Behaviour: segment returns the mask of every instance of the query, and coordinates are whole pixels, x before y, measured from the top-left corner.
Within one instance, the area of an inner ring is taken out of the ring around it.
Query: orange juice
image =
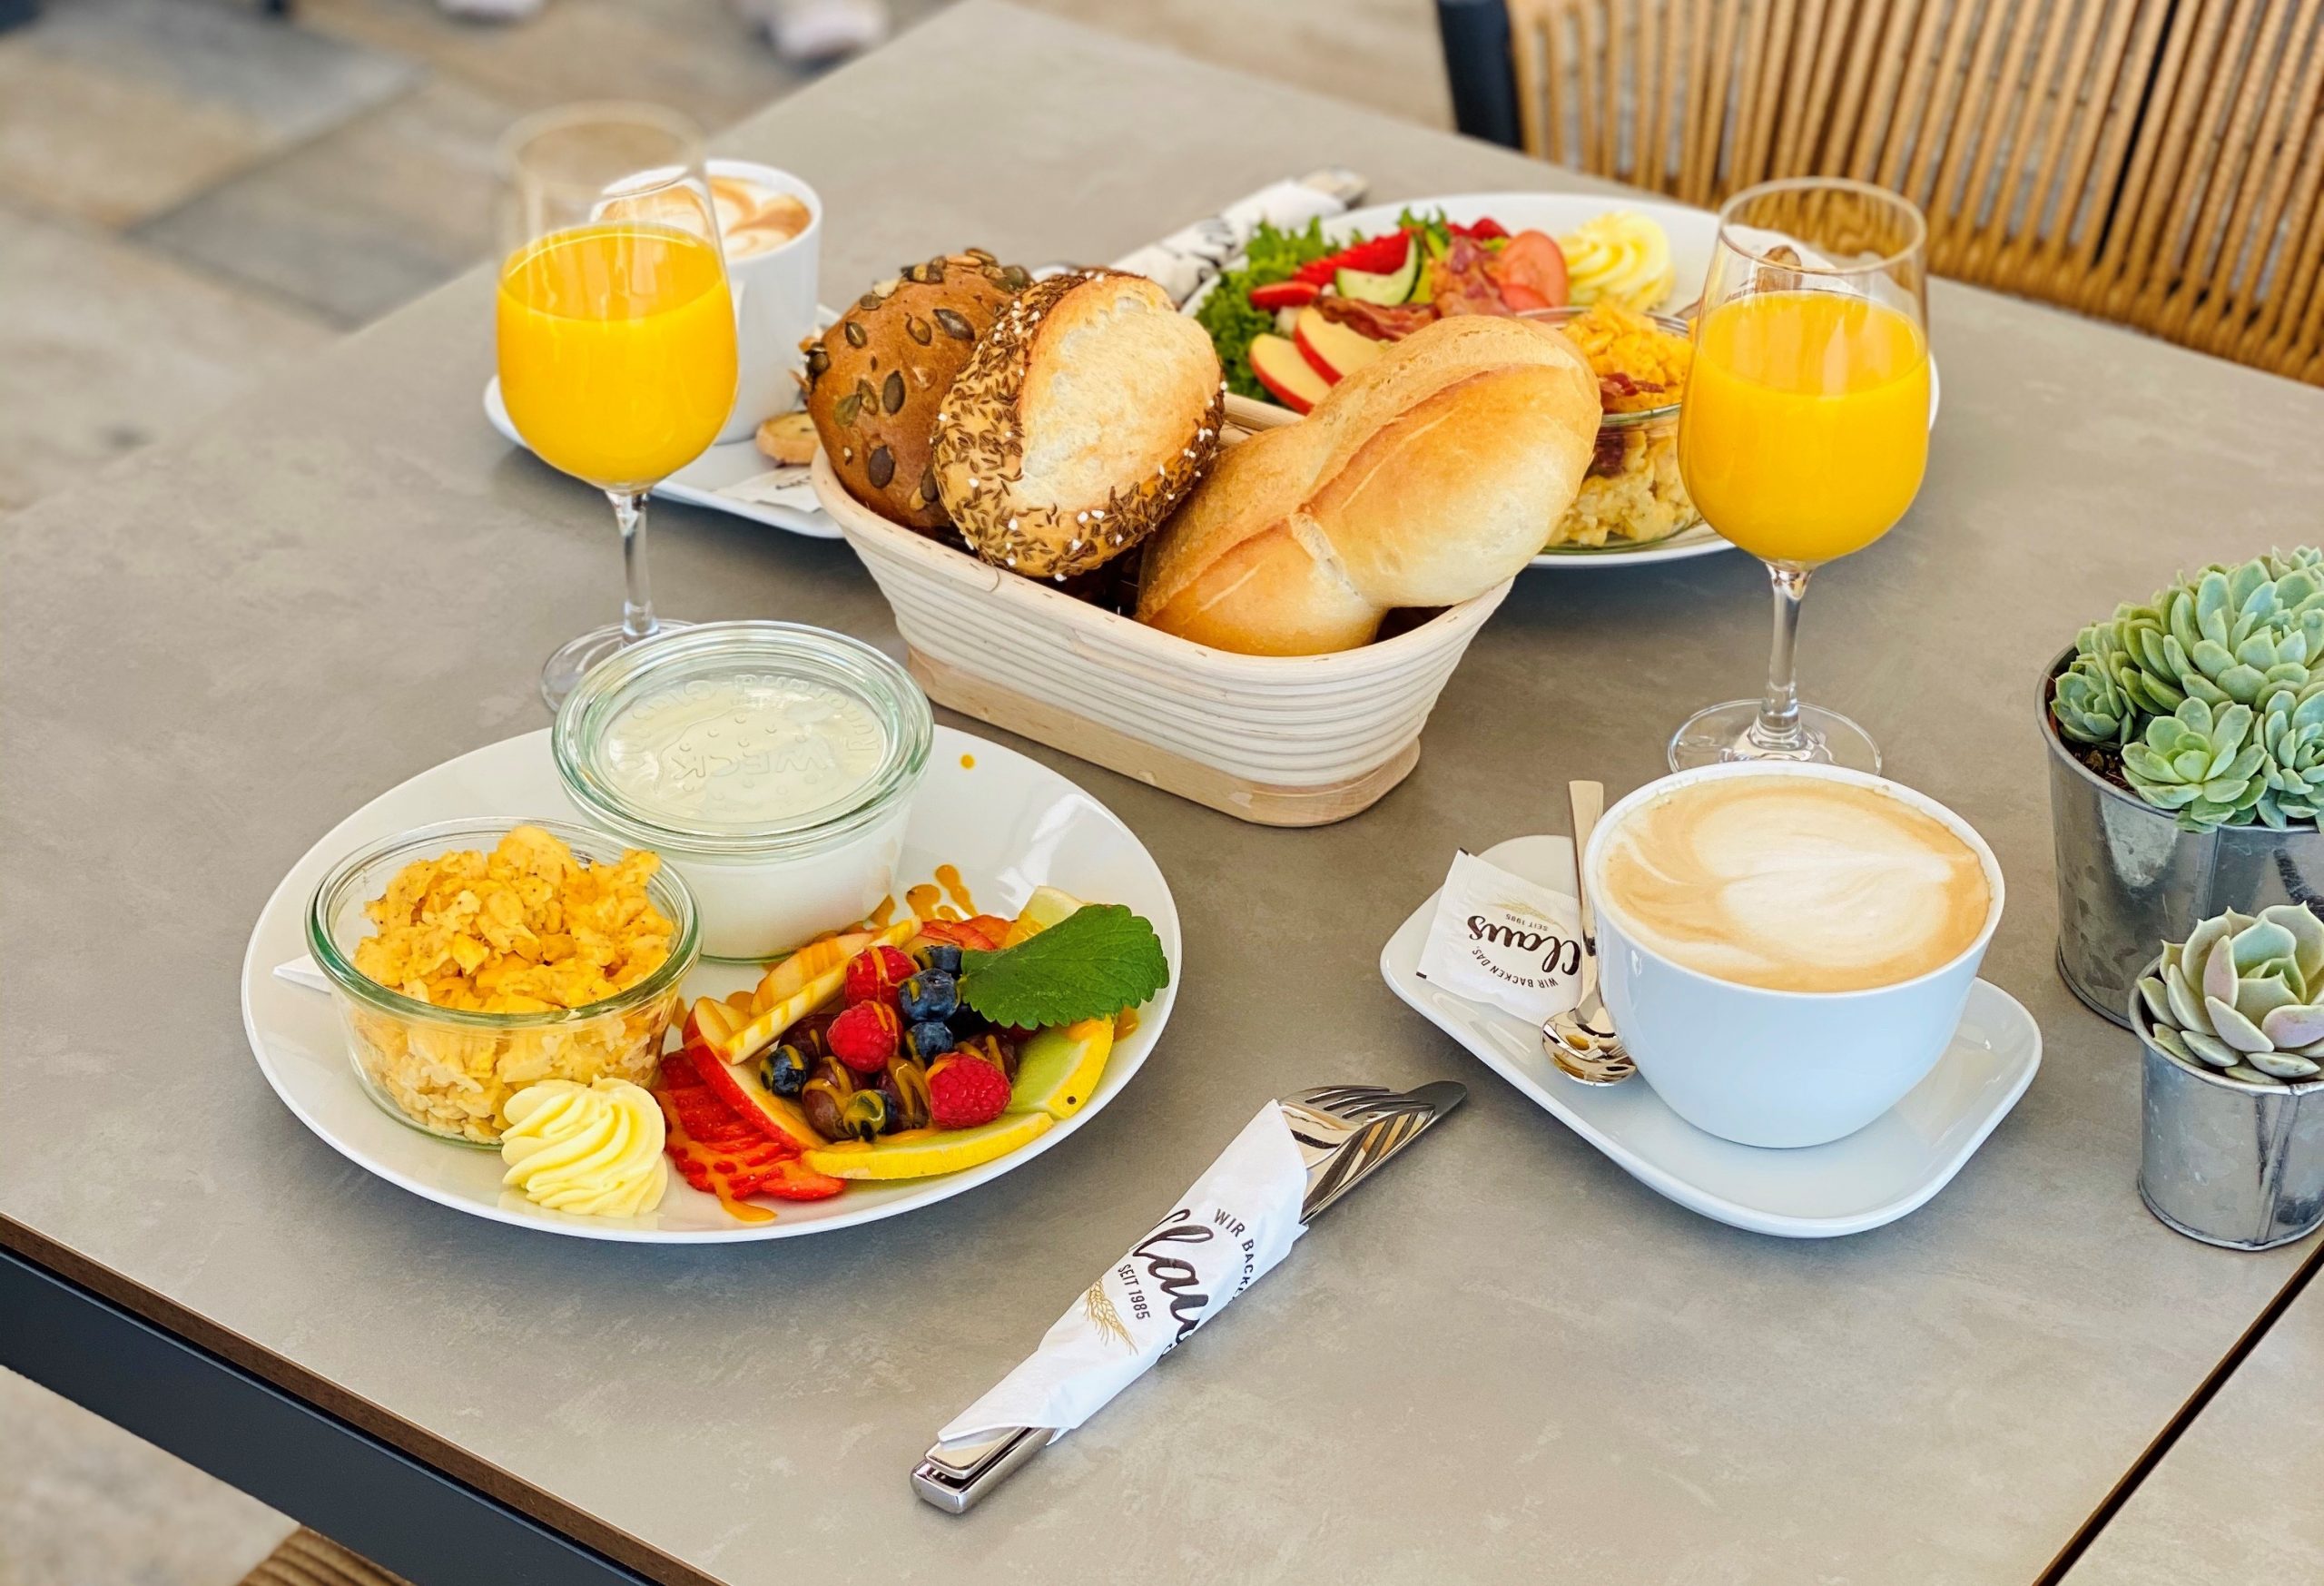
[[[1910,316],[1861,298],[1827,291],[1778,291],[1739,296],[1709,310],[1698,325],[1694,361],[1681,414],[1679,452],[1683,478],[1695,505],[1719,533],[1764,560],[1817,564],[1862,548],[1893,527],[1913,501],[1925,469],[1930,375],[1925,338]]]
[[[498,364],[503,398],[513,423],[528,446],[553,466],[606,488],[639,488],[659,480],[700,455],[716,436],[734,399],[737,350],[732,299],[714,245],[688,232],[646,223],[586,224],[547,235],[514,254],[504,268],[497,300]]]

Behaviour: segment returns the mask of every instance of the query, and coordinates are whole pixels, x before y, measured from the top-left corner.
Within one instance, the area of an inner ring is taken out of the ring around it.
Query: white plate
[[[1610,1087],[1587,1086],[1559,1072],[1541,1050],[1540,1030],[1501,1010],[1451,995],[1414,972],[1438,900],[1433,893],[1391,937],[1380,957],[1383,977],[1398,996],[1640,1181],[1688,1208],[1743,1229],[1786,1237],[1830,1237],[1876,1228],[1916,1210],[1948,1183],[2023,1095],[2039,1068],[2043,1037],[2032,1016],[2008,993],[1982,980],[1974,984],[1954,1040],[1926,1079],[1892,1109],[1856,1133],[1825,1146],[1791,1149],[1756,1148],[1719,1139],[1679,1118],[1641,1078]],[[1483,852],[1482,858],[1567,894],[1575,887],[1571,843],[1561,836],[1515,838]]]
[[[777,1204],[776,1221],[744,1225],[675,1177],[655,1213],[623,1221],[549,1211],[501,1190],[498,1152],[445,1141],[402,1124],[372,1101],[355,1079],[332,999],[275,977],[273,968],[304,954],[303,916],[313,890],[331,865],[356,848],[419,825],[475,814],[574,818],[552,763],[546,728],[445,762],[369,803],[318,842],[282,880],[258,919],[241,967],[244,1027],[261,1070],[287,1108],[346,1157],[411,1192],[455,1209],[504,1223],[573,1236],[649,1243],[710,1243],[756,1240],[819,1233],[891,1217],[958,1195],[1009,1171],[1059,1144],[1112,1101],[1145,1061],[1168,1021],[1182,960],[1177,916],[1167,882],[1144,845],[1106,807],[1062,776],[1000,744],[939,725],[930,771],[912,809],[899,882],[926,881],[940,862],[957,865],[980,908],[1013,913],[1038,884],[1053,884],[1088,901],[1124,903],[1153,922],[1173,970],[1173,980],[1141,1011],[1137,1029],[1115,1047],[1096,1092],[1082,1109],[1007,1157],[950,1175],[889,1184],[856,1184],[826,1201]],[[748,970],[705,964],[687,979],[686,994],[720,996],[756,980]]]
[[[1511,192],[1429,197],[1354,210],[1322,222],[1325,236],[1343,244],[1391,229],[1403,211],[1442,211],[1449,221],[1465,224],[1491,216],[1512,231],[1537,229],[1554,236],[1569,234],[1594,217],[1616,210],[1645,215],[1661,226],[1669,241],[1675,274],[1673,291],[1655,309],[1666,312],[1692,301],[1700,294],[1717,237],[1716,215],[1712,212],[1644,199],[1628,200],[1591,194]],[[1684,560],[1735,547],[1706,525],[1699,525],[1674,536],[1642,546],[1546,551],[1533,557],[1532,567],[1600,567]],[[1215,278],[1187,300],[1185,312],[1194,313],[1216,283]],[[1931,358],[1931,422],[1934,426],[1939,396],[1935,360]]]
[[[783,469],[759,452],[753,441],[749,439],[712,446],[701,456],[653,488],[654,497],[720,511],[810,537],[833,540],[841,537],[838,526],[815,504],[804,465]],[[529,450],[508,416],[497,373],[488,380],[483,398],[484,412],[494,429],[515,446]],[[838,318],[835,310],[819,305],[818,323],[826,328]],[[783,500],[748,498],[769,493],[780,476]]]

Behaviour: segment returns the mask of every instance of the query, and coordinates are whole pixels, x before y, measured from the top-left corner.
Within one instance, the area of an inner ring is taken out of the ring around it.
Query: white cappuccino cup
[[[714,158],[704,166],[720,214],[722,239],[737,328],[737,378],[735,400],[718,438],[721,443],[750,438],[762,421],[796,407],[801,396],[793,371],[800,365],[799,342],[817,331],[818,267],[822,205],[813,189],[802,179],[767,164]],[[805,206],[806,225],[786,237],[771,238],[749,226],[747,208],[739,212],[729,194],[738,192],[779,195]]]
[[[1822,764],[1721,764],[1679,773],[1640,787],[1605,813],[1581,858],[1597,921],[1600,994],[1641,1076],[1680,1118],[1719,1138],[1754,1147],[1806,1147],[1845,1138],[1894,1107],[1926,1076],[1949,1044],[2004,903],[2002,871],[1975,830],[1935,800],[1886,779]]]

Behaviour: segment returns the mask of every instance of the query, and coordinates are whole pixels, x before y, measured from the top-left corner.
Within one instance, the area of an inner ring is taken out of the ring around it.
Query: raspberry
[[[858,954],[847,963],[844,980],[844,1000],[850,1006],[891,997],[899,986],[914,973],[917,967],[901,951],[891,946],[875,946]]]
[[[901,1034],[900,1017],[892,1004],[869,1000],[849,1007],[832,1020],[825,1038],[832,1053],[853,1070],[866,1074],[879,1072],[896,1053]]]
[[[968,1128],[989,1123],[1001,1115],[1010,1098],[1010,1081],[998,1067],[983,1059],[955,1053],[929,1071],[931,1123],[938,1128]]]

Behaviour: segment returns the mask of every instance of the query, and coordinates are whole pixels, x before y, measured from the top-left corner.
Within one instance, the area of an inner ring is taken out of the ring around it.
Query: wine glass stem
[[[622,627],[626,639],[634,641],[653,635],[657,626],[653,606],[647,559],[647,492],[612,490],[607,492],[622,536],[625,580],[625,590]]]
[[[1778,754],[1802,754],[1809,746],[1800,723],[1796,675],[1796,636],[1801,604],[1812,568],[1797,563],[1768,562],[1775,616],[1768,679],[1758,719],[1748,733],[1752,744],[1759,749]]]

